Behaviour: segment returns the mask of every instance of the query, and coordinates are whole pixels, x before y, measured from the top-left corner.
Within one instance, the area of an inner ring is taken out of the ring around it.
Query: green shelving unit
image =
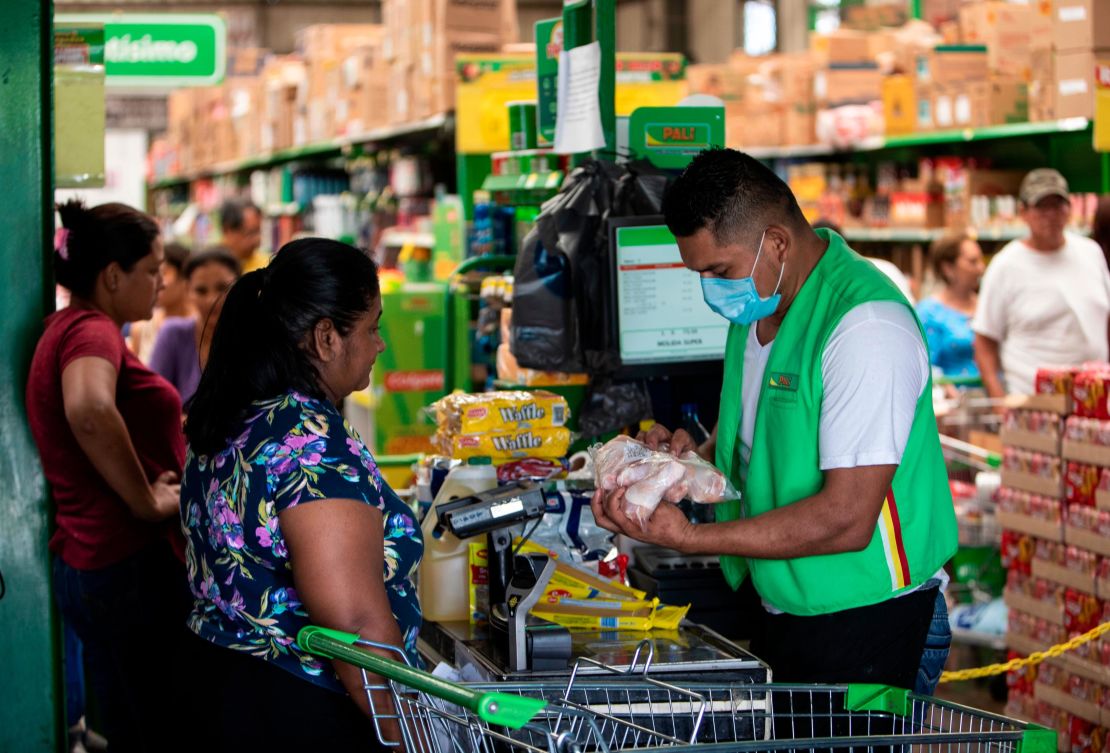
[[[250,157],[153,181],[149,187],[153,190],[171,188],[188,184],[196,180],[234,174],[284,165],[295,161],[322,160],[367,151],[366,147],[417,137],[430,137],[442,131],[453,130],[454,120],[452,113],[444,113],[421,121],[395,126],[390,126],[336,139]]]
[[[841,148],[828,145],[810,145],[775,147],[756,147],[745,150],[753,156],[764,160],[787,159],[828,156],[847,156],[905,148],[913,148],[990,141],[1002,139],[1015,139],[1089,133],[1093,123],[1084,117],[1063,120],[1029,123],[1018,123],[974,129],[960,129],[911,134],[903,136],[879,137],[873,138],[851,147]]]

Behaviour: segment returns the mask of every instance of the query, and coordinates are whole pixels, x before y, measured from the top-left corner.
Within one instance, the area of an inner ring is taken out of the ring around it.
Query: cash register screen
[[[718,361],[723,358],[728,330],[728,322],[712,311],[704,302],[698,274],[683,266],[676,239],[657,217],[614,221],[613,236],[617,325],[620,357],[624,366]]]

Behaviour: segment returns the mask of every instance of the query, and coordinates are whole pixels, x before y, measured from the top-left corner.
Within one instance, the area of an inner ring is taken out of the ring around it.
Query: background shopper
[[[925,331],[932,365],[948,377],[977,377],[979,373],[974,357],[974,334],[971,325],[978,299],[978,290],[985,267],[982,251],[977,242],[966,234],[946,236],[934,242],[930,249],[930,257],[937,279],[943,281],[943,285],[935,294],[917,304],[917,312]]]
[[[364,442],[339,413],[337,404],[352,392],[368,386],[371,367],[385,347],[378,328],[382,310],[375,264],[360,251],[337,242],[313,238],[286,244],[269,267],[247,274],[231,289],[185,428],[190,445],[182,490],[182,521],[187,531],[189,580],[196,600],[188,625],[208,643],[193,673],[207,688],[203,732],[231,750],[373,750],[373,733],[360,671],[346,664],[323,661],[304,653],[294,642],[298,629],[311,622],[404,648],[413,661],[421,614],[412,578],[422,554],[422,536],[411,511],[386,484]]]
[[[184,269],[191,315],[165,320],[152,353],[150,363],[152,369],[167,379],[178,391],[183,403],[187,403],[196,390],[216,325],[219,319],[225,295],[240,274],[240,266],[235,257],[222,247],[216,247],[189,258]]]
[[[159,292],[151,319],[132,323],[128,339],[131,350],[137,354],[142,362],[149,365],[155,342],[160,329],[167,318],[184,317],[191,315],[191,309],[188,296],[188,285],[184,269],[191,251],[181,243],[164,243],[162,270],[163,285]]]
[[[56,237],[54,260],[57,280],[72,293],[70,307],[49,316],[32,361],[26,396],[29,423],[55,503],[55,532],[51,540],[55,594],[63,619],[70,624],[83,643],[88,674],[113,751],[163,750],[174,746],[165,738],[182,724],[187,694],[178,676],[188,604],[183,565],[170,548],[169,539],[176,531],[172,517],[178,506],[178,476],[185,456],[178,395],[166,381],[146,368],[125,345],[121,325],[149,318],[161,283],[162,246],[155,223],[146,215],[123,204],[106,204],[90,209],[72,201],[57,207],[63,224]]]
[[[993,398],[1003,397],[1006,393],[1032,394],[1036,369],[1046,365],[1065,365],[1107,360],[1110,319],[1110,275],[1101,248],[1091,240],[1066,232],[1071,207],[1067,181],[1058,171],[1048,168],[1031,171],[1023,180],[1020,188],[1021,214],[1030,231],[1029,237],[1009,243],[993,258],[985,273],[972,329],[976,332],[975,356],[986,391]]]
[[[269,261],[269,257],[259,251],[261,240],[261,213],[258,207],[249,201],[240,199],[232,199],[224,202],[220,208],[221,242],[239,262],[244,273],[264,267]]]

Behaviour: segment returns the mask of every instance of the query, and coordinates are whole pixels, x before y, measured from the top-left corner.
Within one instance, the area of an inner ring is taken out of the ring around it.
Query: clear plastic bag
[[[687,452],[681,457],[653,450],[643,443],[626,436],[619,436],[604,445],[595,445],[589,449],[594,463],[596,488],[607,491],[625,488],[623,512],[643,527],[662,501],[677,503],[685,499],[704,504],[710,504],[739,499],[740,495],[721,471],[692,452]]]

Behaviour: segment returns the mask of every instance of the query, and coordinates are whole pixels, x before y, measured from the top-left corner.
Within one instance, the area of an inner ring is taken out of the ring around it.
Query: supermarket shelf
[[[900,243],[929,243],[943,236],[949,230],[943,229],[888,228],[844,228],[844,235],[845,239],[852,242]],[[981,241],[1008,241],[1027,236],[1027,231],[1020,229],[1007,229],[1001,230],[985,229],[977,232],[977,238]]]
[[[159,179],[150,184],[151,189],[164,189],[189,183],[195,180],[274,166],[305,159],[316,159],[338,156],[356,145],[382,143],[410,136],[434,132],[451,125],[453,118],[450,113],[443,113],[427,119],[407,124],[380,128],[327,141],[278,151],[234,161],[222,163],[203,169],[187,172],[181,175]]]
[[[836,147],[829,145],[811,145],[776,147],[752,147],[744,150],[752,156],[761,159],[787,159],[880,151],[888,149],[1025,137],[1084,131],[1091,126],[1091,121],[1085,118],[1073,118],[1061,120],[993,126],[976,129],[961,129],[912,134],[901,136],[877,137],[849,147]]]

